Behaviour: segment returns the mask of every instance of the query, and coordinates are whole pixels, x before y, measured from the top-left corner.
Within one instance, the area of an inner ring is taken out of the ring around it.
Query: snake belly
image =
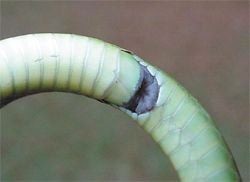
[[[70,34],[59,34],[46,33],[42,34],[33,34],[10,38],[0,41],[0,81],[1,107],[21,97],[42,92],[69,92],[93,98],[113,106],[123,111],[129,115],[143,127],[161,147],[165,154],[169,157],[182,181],[240,181],[240,176],[232,156],[219,131],[209,115],[195,99],[179,84],[167,74],[149,64],[131,52],[100,40],[93,38]]]

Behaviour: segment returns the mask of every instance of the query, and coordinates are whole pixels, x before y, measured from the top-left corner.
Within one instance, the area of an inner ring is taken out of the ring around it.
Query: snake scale
[[[0,41],[0,79],[1,107],[16,99],[28,95],[43,92],[69,92],[93,98],[105,103],[113,106],[128,114],[144,128],[160,146],[163,150],[165,154],[169,157],[182,181],[240,181],[240,176],[232,156],[220,133],[209,115],[195,99],[177,82],[168,75],[145,61],[131,52],[100,40],[93,38],[70,34],[61,34],[46,33],[42,34],[33,34],[10,38]]]

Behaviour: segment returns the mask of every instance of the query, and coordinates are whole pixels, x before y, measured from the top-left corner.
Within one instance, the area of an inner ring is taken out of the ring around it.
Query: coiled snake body
[[[1,107],[16,99],[26,95],[42,92],[55,91],[70,92],[94,98],[100,101],[111,105],[125,112],[140,124],[153,138],[161,147],[167,156],[169,156],[181,180],[186,181],[239,181],[240,177],[231,154],[228,149],[221,135],[208,114],[192,96],[181,86],[176,81],[160,70],[152,66],[137,56],[128,51],[96,39],[82,36],[67,34],[30,34],[0,41],[0,79]]]

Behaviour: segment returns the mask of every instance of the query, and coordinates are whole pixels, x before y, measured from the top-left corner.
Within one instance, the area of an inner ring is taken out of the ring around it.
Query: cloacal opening
[[[134,113],[141,114],[145,113],[152,110],[154,107],[158,98],[159,90],[159,86],[155,76],[151,75],[152,74],[148,71],[147,67],[140,64],[141,72],[139,81],[136,88],[137,88],[134,94],[131,98],[129,102],[123,105],[123,107],[129,110]]]

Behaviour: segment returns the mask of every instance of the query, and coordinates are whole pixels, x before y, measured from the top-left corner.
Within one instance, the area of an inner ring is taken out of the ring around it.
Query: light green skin
[[[67,34],[33,34],[7,39],[0,41],[0,83],[1,101],[7,98],[15,99],[15,94],[27,94],[30,92],[35,93],[47,91],[54,91],[71,92],[98,99],[104,99],[128,114],[142,126],[147,132],[151,134],[154,140],[158,143],[165,153],[171,160],[179,176],[182,181],[240,181],[240,177],[231,154],[228,149],[220,133],[207,113],[193,97],[181,86],[176,81],[160,70],[143,61],[141,58],[118,47],[93,38]],[[155,107],[149,112],[138,115],[120,106],[124,103],[128,102],[135,90],[140,76],[140,68],[139,61],[141,65],[146,65],[151,74],[155,76],[160,87],[159,94]]]

